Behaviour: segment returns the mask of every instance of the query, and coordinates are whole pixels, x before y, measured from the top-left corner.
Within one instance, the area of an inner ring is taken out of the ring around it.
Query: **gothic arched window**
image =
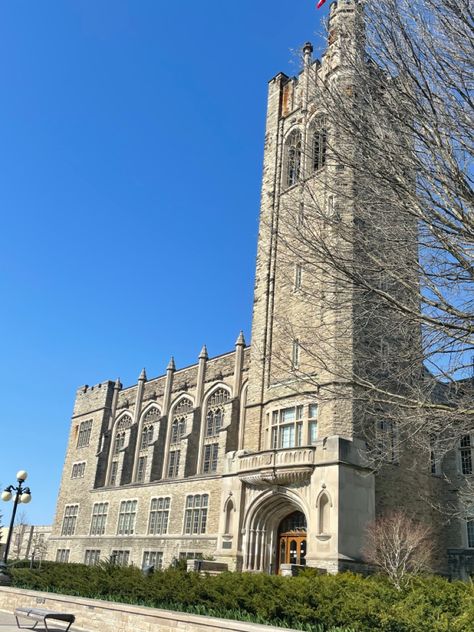
[[[171,443],[176,443],[180,441],[186,433],[187,427],[188,415],[193,411],[193,405],[190,399],[185,398],[180,401],[174,409],[172,417],[171,438]]]
[[[222,388],[215,391],[208,401],[206,420],[206,430],[205,437],[213,437],[217,435],[223,424],[224,418],[224,406],[229,400],[230,396],[228,391]]]
[[[133,421],[130,415],[125,415],[120,418],[117,424],[116,429],[113,447],[113,454],[117,454],[125,447],[127,430],[132,426]]]
[[[141,435],[140,445],[140,449],[143,450],[147,448],[153,442],[154,432],[154,424],[159,421],[160,417],[160,410],[156,407],[151,407],[146,413],[144,417],[144,423]]]
[[[302,151],[302,143],[301,134],[298,130],[294,130],[289,136],[286,142],[286,186],[288,188],[296,184],[300,180]]]
[[[312,163],[313,171],[316,171],[320,169],[326,164],[327,144],[327,133],[325,120],[323,116],[321,116],[316,118],[312,125]]]

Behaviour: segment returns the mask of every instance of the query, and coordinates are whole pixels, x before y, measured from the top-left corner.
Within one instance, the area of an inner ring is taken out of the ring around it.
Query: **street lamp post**
[[[2,493],[1,496],[2,500],[7,502],[11,500],[14,493],[14,501],[10,525],[6,542],[2,561],[0,561],[0,585],[6,585],[11,583],[11,578],[8,571],[7,565],[10,546],[13,533],[14,525],[17,509],[19,503],[28,504],[31,500],[31,493],[29,487],[24,487],[23,485],[28,476],[26,471],[20,470],[17,474],[17,486],[13,485],[8,486]]]

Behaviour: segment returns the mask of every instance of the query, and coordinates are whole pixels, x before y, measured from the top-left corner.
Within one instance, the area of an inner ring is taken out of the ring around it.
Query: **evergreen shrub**
[[[384,578],[375,576],[367,578],[349,573],[334,575],[320,575],[310,569],[295,577],[284,577],[245,573],[225,573],[215,576],[206,576],[176,568],[158,571],[146,578],[137,567],[121,567],[103,563],[95,566],[46,562],[41,569],[18,568],[13,570],[14,584],[18,587],[114,601],[273,625],[313,632],[474,632],[474,588],[472,583],[451,582],[439,577],[414,577],[406,589],[398,591]]]

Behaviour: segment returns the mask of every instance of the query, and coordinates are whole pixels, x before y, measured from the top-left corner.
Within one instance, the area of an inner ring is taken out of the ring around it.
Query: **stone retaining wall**
[[[222,632],[270,632],[274,631],[282,632],[281,628],[182,613],[117,603],[35,591],[1,587],[0,592],[0,610],[12,613],[16,607],[37,607],[71,613],[76,616],[75,629],[91,632]]]

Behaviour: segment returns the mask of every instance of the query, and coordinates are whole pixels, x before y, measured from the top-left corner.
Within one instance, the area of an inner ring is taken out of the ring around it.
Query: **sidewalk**
[[[17,627],[16,620],[13,614],[8,613],[4,611],[0,611],[0,632],[18,632],[19,628]],[[48,627],[51,632],[60,632],[60,629],[64,631],[65,627],[64,625],[61,629],[61,622],[57,626],[48,623]],[[46,629],[39,624],[35,628],[35,632],[42,632]],[[29,622],[23,618],[20,622],[21,626],[22,625],[28,626]],[[69,632],[78,632],[77,629],[71,628]],[[35,622],[30,622],[31,626],[29,629],[31,629]]]

